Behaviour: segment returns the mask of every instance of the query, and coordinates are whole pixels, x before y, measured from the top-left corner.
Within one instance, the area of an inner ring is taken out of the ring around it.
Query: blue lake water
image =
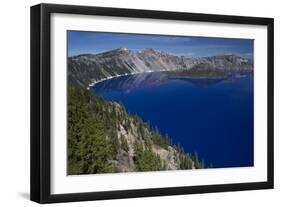
[[[142,74],[132,75],[115,78],[96,84],[91,90],[108,101],[113,101],[122,102],[129,113],[138,115],[145,121],[149,121],[152,126],[157,127],[162,134],[168,134],[172,139],[175,144],[180,144],[188,152],[192,153],[197,152],[200,159],[204,160],[205,165],[219,168],[222,167],[236,167],[253,166],[253,100],[253,76],[249,76],[240,78],[231,78],[223,80],[201,79],[172,79],[163,73],[146,73]]]

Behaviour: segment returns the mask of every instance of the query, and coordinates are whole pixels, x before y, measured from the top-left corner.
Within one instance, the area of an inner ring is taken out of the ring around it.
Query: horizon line
[[[223,56],[232,55],[247,59],[253,59],[253,53],[244,54],[244,55],[237,53],[219,53],[215,55],[205,56],[197,56],[187,55],[193,53],[191,52],[187,52],[185,56],[185,53],[180,54],[162,51],[163,50],[159,50],[152,48],[145,48],[141,50],[137,50],[131,49],[127,47],[116,47],[116,48],[108,50],[97,52],[96,53],[92,52],[93,53],[89,52],[81,53],[75,55],[71,55],[71,56],[67,54],[67,56],[68,58],[80,56],[85,55],[97,55],[113,51],[118,50],[122,50],[122,49],[134,52],[142,52],[146,50],[153,50],[159,53],[171,55],[179,57],[198,58],[203,58],[219,56]],[[248,57],[245,57],[246,56]]]

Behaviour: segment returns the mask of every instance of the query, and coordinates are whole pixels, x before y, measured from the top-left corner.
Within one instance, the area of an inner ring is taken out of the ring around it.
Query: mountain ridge
[[[195,68],[200,69],[199,66],[204,64],[210,70],[217,70],[224,71],[228,73],[237,73],[247,71],[253,71],[253,64],[252,60],[233,54],[226,54],[207,57],[194,58],[183,56],[178,56],[156,50],[152,48],[147,48],[141,51],[136,52],[124,47],[123,47],[96,54],[82,54],[70,57],[68,57],[68,78],[71,83],[75,85],[82,85],[87,86],[98,81],[121,75],[125,75],[130,74],[146,72],[169,71],[180,71],[189,70]]]

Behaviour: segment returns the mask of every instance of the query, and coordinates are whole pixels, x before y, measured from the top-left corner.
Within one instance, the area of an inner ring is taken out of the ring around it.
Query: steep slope
[[[188,70],[198,65],[202,64],[207,65],[210,70],[221,70],[229,72],[253,71],[253,63],[249,60],[232,54],[230,55],[225,55],[201,58],[192,58],[181,56],[177,56],[157,51],[153,49],[146,49],[139,52],[135,52],[125,48],[119,48],[114,50],[98,54],[84,54],[68,58],[68,78],[70,83],[77,85],[87,85],[103,79],[120,75],[153,71],[163,71]]]
[[[106,102],[94,95],[84,88],[69,86],[68,89],[68,142],[67,151],[68,175],[87,174],[122,172],[170,170],[189,169],[195,169],[204,168],[204,164],[200,162],[197,155],[191,155],[187,153],[179,146],[175,146],[169,138],[160,134],[157,129],[153,129],[149,124],[143,122],[140,117],[131,115],[127,112],[123,106],[115,102]]]

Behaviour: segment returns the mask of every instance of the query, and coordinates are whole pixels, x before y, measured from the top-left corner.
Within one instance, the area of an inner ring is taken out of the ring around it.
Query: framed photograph
[[[267,18],[141,10],[46,4],[31,6],[31,200],[42,203],[94,200],[201,193],[262,189],[273,189],[273,19]]]

